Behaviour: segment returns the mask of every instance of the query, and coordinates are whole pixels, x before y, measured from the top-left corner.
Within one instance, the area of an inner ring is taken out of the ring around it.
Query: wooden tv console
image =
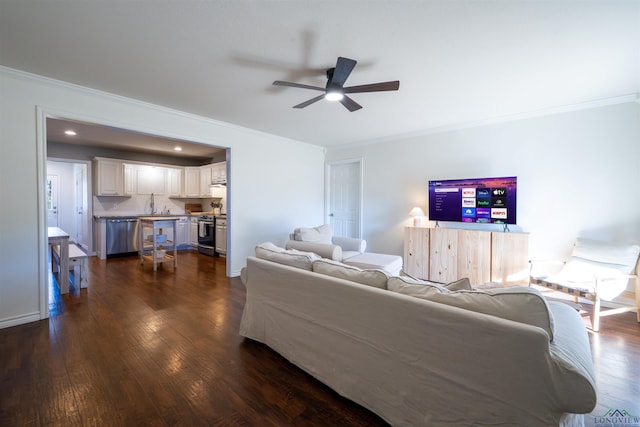
[[[473,286],[477,286],[491,282],[512,285],[528,283],[529,270],[528,259],[528,233],[521,233],[445,228],[405,227],[404,236],[404,271],[415,277],[444,283],[448,283],[467,276]]]

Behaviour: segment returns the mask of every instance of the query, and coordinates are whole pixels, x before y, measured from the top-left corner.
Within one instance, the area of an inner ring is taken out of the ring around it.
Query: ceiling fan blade
[[[356,86],[347,87],[343,88],[344,93],[358,93],[367,92],[390,91],[394,91],[399,89],[399,81],[390,81],[386,82],[376,83]]]
[[[293,106],[293,108],[304,108],[324,98],[326,96],[323,94],[304,102],[297,105]]]
[[[344,106],[351,112],[355,111],[362,108],[362,106],[357,103],[352,99],[349,97],[345,95],[340,101],[343,106]]]
[[[324,92],[326,89],[322,87],[313,86],[290,82],[280,81],[275,81],[274,80],[273,85],[280,86],[291,87],[309,89],[315,90],[319,90]]]
[[[337,63],[332,76],[328,83],[328,87],[342,87],[358,62],[352,59],[342,57],[338,57]]]

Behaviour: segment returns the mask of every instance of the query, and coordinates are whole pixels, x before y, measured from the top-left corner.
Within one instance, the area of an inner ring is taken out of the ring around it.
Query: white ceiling
[[[137,0],[0,0],[0,65],[133,98],[326,147],[370,142],[573,105],[637,94],[640,90],[640,1],[602,0],[466,0],[413,1],[405,0],[209,0],[203,1]],[[290,107],[319,94],[315,91],[271,86],[274,79],[324,86],[326,69],[334,66],[338,55],[359,60],[346,86],[400,79],[400,91],[351,95],[364,109],[351,113],[338,103],[321,101],[302,110]]]

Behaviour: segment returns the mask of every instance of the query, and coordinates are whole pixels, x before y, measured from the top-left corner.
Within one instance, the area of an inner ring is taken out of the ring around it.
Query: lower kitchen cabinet
[[[190,218],[186,216],[178,218],[177,224],[176,243],[179,249],[186,249],[190,248]]]
[[[192,215],[190,224],[189,241],[191,247],[196,248],[198,247],[198,218],[197,216],[193,216]]]

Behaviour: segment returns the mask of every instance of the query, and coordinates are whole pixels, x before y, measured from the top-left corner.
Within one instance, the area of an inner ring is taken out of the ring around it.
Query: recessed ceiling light
[[[66,135],[73,136],[77,135],[77,133],[75,131],[71,130],[67,130],[64,132]]]
[[[178,146],[175,146],[174,149],[174,151],[180,152],[182,151],[182,147]]]

